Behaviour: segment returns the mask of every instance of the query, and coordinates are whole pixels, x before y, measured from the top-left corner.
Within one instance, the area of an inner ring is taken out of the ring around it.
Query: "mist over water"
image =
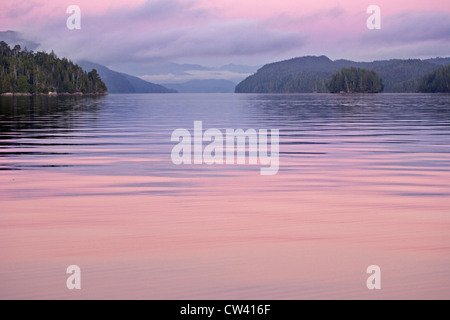
[[[408,298],[450,298],[450,96],[413,94],[345,95],[298,95],[171,94],[165,95],[111,95],[104,97],[0,97],[0,298],[70,298],[205,299]],[[203,129],[280,129],[280,170],[276,176],[260,176],[260,165],[174,165],[171,160],[171,133],[180,127],[193,131],[195,121],[203,121]],[[368,292],[366,269],[373,264],[381,266],[383,274],[383,291]],[[65,287],[67,265],[80,265],[82,272],[82,291],[72,292]]]

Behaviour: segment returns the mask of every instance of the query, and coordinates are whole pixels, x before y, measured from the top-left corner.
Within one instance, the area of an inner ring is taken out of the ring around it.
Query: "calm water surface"
[[[450,95],[392,95],[350,96],[312,95],[114,95],[98,98],[0,97],[0,298],[89,299],[321,299],[450,298]],[[204,128],[281,129],[280,172],[275,176],[260,176],[258,166],[174,166],[169,155],[174,145],[170,140],[172,132],[180,127],[192,130],[195,120],[202,120]],[[366,267],[376,264],[382,268],[382,290],[375,293],[366,289]],[[72,292],[66,289],[66,267],[76,264],[82,269],[82,291]]]

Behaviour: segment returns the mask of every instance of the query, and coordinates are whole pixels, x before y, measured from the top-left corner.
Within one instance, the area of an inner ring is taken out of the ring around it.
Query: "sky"
[[[450,0],[307,0],[124,0],[2,0],[0,14],[0,31],[12,30],[20,32],[24,38],[40,43],[39,50],[54,51],[60,56],[66,56],[74,60],[85,59],[119,69],[132,65],[137,66],[170,62],[196,64],[216,67],[227,64],[259,65],[305,55],[325,55],[332,59],[346,59],[365,61],[398,58],[422,58],[450,56]],[[81,30],[69,30],[65,24],[69,16],[66,11],[70,5],[78,5],[81,10]],[[378,5],[381,9],[381,30],[368,30],[366,23],[370,15],[365,12],[370,5]]]

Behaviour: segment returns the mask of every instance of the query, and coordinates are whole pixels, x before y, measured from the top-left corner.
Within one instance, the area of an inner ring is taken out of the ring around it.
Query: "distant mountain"
[[[183,83],[177,84],[164,84],[165,87],[178,91],[180,93],[234,93],[236,85],[235,83],[230,81],[224,80],[217,80],[211,79],[213,80],[194,80]]]
[[[184,75],[188,75],[192,72],[209,71],[226,71],[233,72],[239,74],[249,74],[253,73],[257,71],[259,67],[251,66],[240,65],[230,64],[222,66],[217,68],[213,67],[208,67],[196,64],[181,64],[170,62],[165,63],[143,64],[127,63],[123,63],[119,65],[115,68],[123,71],[128,74],[145,75],[164,75],[171,74],[180,76]]]
[[[232,72],[244,74],[250,74],[255,72],[260,68],[258,67],[252,66],[238,65],[232,64],[228,64],[217,69],[220,70],[228,71]]]
[[[20,45],[22,49],[32,50],[36,50],[39,46],[39,44],[32,41],[26,40],[22,38],[20,34],[14,31],[2,31],[4,32],[0,32],[0,41],[2,41],[6,42],[9,46],[13,47],[16,45]]]
[[[135,75],[147,79],[152,82],[163,83],[181,83],[193,80],[204,80],[209,79],[226,80],[238,83],[257,71],[259,67],[252,66],[238,65],[231,64],[219,67],[208,67],[196,64],[189,64],[167,63],[162,62],[150,64],[139,64],[129,62],[131,63],[121,63],[113,66],[114,69],[129,74]]]
[[[199,71],[207,71],[211,69],[200,65],[192,64],[180,64],[168,62],[161,62],[159,63],[150,64],[126,63],[122,63],[114,66],[114,69],[119,70],[122,72],[139,76],[150,75],[150,76],[159,75],[166,75],[171,74],[177,76],[186,76],[190,74],[187,72],[192,70]]]
[[[156,84],[145,81],[139,78],[122,73],[116,72],[111,70],[105,66],[87,61],[81,61],[77,64],[85,70],[96,69],[98,72],[101,78],[106,84],[109,93],[175,93],[175,91]],[[6,31],[4,32],[0,32],[0,41],[4,41],[11,46],[20,45],[22,49],[35,50],[40,46],[37,43],[23,39],[18,32],[10,31]]]
[[[257,71],[259,67],[231,64],[220,67],[208,67],[197,64],[182,64],[170,62],[144,63],[138,63],[130,62],[113,64],[110,69],[102,65],[87,61],[81,61],[79,64],[84,68],[88,69],[92,67],[96,68],[107,85],[110,93],[168,93],[173,91],[153,83],[177,83],[172,87],[179,87],[184,92],[202,93],[215,92],[234,92],[235,84],[231,90],[231,83],[238,83],[250,75]],[[40,44],[23,39],[19,33],[12,31],[0,32],[0,41],[3,40],[11,46],[18,44],[24,49],[25,47],[29,50],[36,50]],[[218,81],[206,80],[204,79],[214,79]]]
[[[176,91],[171,89],[166,88],[166,87],[148,82],[136,77],[114,71],[102,65],[94,63],[87,61],[79,61],[78,65],[87,70],[96,69],[108,88],[108,93],[176,93]]]
[[[445,66],[450,65],[450,58],[436,58],[432,59],[428,59],[424,61],[428,62],[441,65],[441,66]]]
[[[236,86],[236,93],[297,93],[328,92],[326,85],[334,74],[343,68],[349,68],[353,67],[371,70],[375,71],[383,80],[385,87],[385,92],[417,92],[421,81],[425,75],[438,69],[443,65],[450,65],[450,58],[445,58],[431,59],[424,61],[418,59],[414,60],[395,60],[368,62],[356,62],[348,60],[339,60],[333,61],[325,56],[308,56],[279,62],[266,65],[257,71],[257,73],[249,77]]]

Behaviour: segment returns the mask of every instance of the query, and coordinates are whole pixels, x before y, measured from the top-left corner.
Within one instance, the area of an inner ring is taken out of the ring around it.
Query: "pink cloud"
[[[312,1],[290,0],[267,1],[255,0],[125,0],[108,1],[75,0],[3,0],[0,15],[0,29],[21,31],[32,40],[41,43],[44,50],[54,49],[58,54],[86,58],[95,56],[104,61],[113,61],[118,58],[123,59],[152,60],[164,58],[200,63],[202,59],[221,57],[223,62],[254,63],[254,57],[259,56],[259,64],[279,59],[308,54],[326,54],[333,58],[359,58],[365,36],[374,38],[366,26],[367,15],[366,10],[369,5],[376,4],[382,8],[383,30],[376,38],[378,47],[376,53],[385,58],[387,53],[398,52],[392,43],[399,43],[399,50],[405,49],[400,55],[413,57],[415,45],[421,41],[419,48],[430,47],[439,55],[450,50],[448,41],[442,40],[442,34],[446,29],[446,21],[434,21],[429,17],[450,17],[450,7],[445,0],[414,1],[402,0],[318,0]],[[65,26],[67,6],[74,4],[80,6],[82,11],[82,31],[69,33]],[[413,26],[416,31],[426,27],[428,39],[402,35],[408,30],[399,26],[399,18],[405,24]],[[377,58],[362,54],[361,59]],[[431,43],[435,38],[440,41],[439,45]],[[390,43],[382,44],[386,36]],[[235,59],[243,56],[247,61]],[[397,36],[402,41],[394,41]]]
[[[371,4],[379,5],[386,16],[406,11],[441,11],[450,12],[450,7],[446,0],[432,0],[424,1],[398,0],[394,1],[390,0],[320,0],[310,1],[288,0],[269,1],[253,0],[182,0],[178,2],[192,6],[208,10],[220,17],[226,19],[234,19],[265,20],[285,16],[295,17],[310,16],[322,12],[340,8],[351,16],[364,11]],[[2,0],[2,6],[0,27],[6,28],[10,25],[30,24],[30,17],[36,18],[40,21],[60,15],[64,16],[66,7],[74,4],[82,7],[82,12],[87,14],[102,15],[115,10],[122,9],[126,10],[146,4],[157,2],[157,0],[115,0],[111,1],[105,0],[61,0]]]
[[[90,0],[38,0],[2,0],[0,15],[0,29],[22,29],[36,24],[41,25],[50,19],[57,17],[66,18],[66,9],[71,5],[77,5],[82,9],[82,13],[89,14],[101,15],[113,10],[124,8],[132,8],[143,4],[147,0],[115,0],[111,1],[105,0],[98,0],[94,1]]]
[[[196,2],[205,7],[214,8],[225,16],[232,18],[242,18],[267,19],[282,14],[289,14],[295,16],[309,15],[318,12],[329,10],[337,6],[341,7],[346,11],[352,14],[366,10],[369,5],[375,4],[380,6],[385,14],[394,14],[403,11],[413,11],[436,10],[450,12],[450,7],[446,0],[431,0],[427,1],[413,0],[363,0],[316,0],[312,1],[290,0],[266,1],[250,0],[244,1],[240,0],[197,0]]]

